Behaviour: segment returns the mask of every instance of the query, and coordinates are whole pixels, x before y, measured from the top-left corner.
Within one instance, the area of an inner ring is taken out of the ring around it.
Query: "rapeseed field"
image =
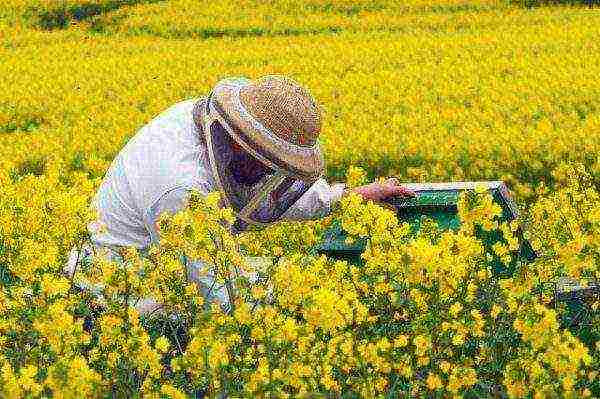
[[[568,278],[591,288],[600,277],[600,9],[586,4],[526,6],[516,2],[481,0],[292,0],[199,2],[191,0],[5,0],[0,7],[0,397],[6,397],[435,397],[600,397],[600,298],[597,291],[576,306],[559,300],[557,282]],[[123,251],[124,265],[97,260],[82,266],[71,279],[61,273],[71,250],[89,239],[88,224],[96,218],[88,205],[116,154],[144,124],[177,101],[203,96],[222,78],[233,76],[259,77],[268,74],[286,74],[306,86],[323,107],[322,139],[328,178],[352,185],[393,174],[406,182],[505,180],[520,207],[526,237],[539,255],[533,263],[520,263],[510,279],[492,273],[495,258],[507,264],[516,257],[517,223],[498,222],[498,209],[485,189],[460,199],[461,228],[454,233],[427,226],[414,238],[392,211],[352,195],[344,198],[333,214],[320,221],[277,224],[263,231],[232,235],[226,227],[232,220],[231,210],[218,208],[218,193],[196,198],[186,210],[161,222],[161,243],[144,256],[131,248]],[[230,314],[206,302],[186,276],[181,256],[207,260],[220,280],[235,279],[238,291]],[[351,236],[367,240],[362,266],[317,255],[311,250],[331,223],[338,222]],[[473,231],[477,228],[500,231],[506,241],[488,251]],[[149,296],[165,304],[165,313],[141,316],[135,306]],[[98,286],[103,300],[75,286],[79,280]],[[258,273],[258,282],[233,273],[233,269]],[[269,262],[250,263],[247,256],[261,257]]]

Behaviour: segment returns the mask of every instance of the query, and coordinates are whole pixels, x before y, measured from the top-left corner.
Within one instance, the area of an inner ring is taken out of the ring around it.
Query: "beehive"
[[[495,201],[502,209],[502,215],[499,221],[511,221],[518,217],[517,207],[512,199],[506,186],[503,181],[481,181],[474,182],[430,183],[422,184],[416,183],[403,185],[407,188],[412,190],[418,195],[414,198],[393,198],[386,203],[394,207],[399,220],[410,223],[413,236],[419,231],[421,224],[426,217],[436,221],[440,229],[447,230],[457,230],[460,226],[457,207],[460,194],[466,190],[474,190],[477,185],[487,186]],[[318,245],[317,250],[331,257],[346,259],[356,263],[361,263],[360,256],[366,245],[366,240],[358,240],[351,244],[346,243],[347,236],[339,224],[334,224],[326,231],[323,241]],[[507,276],[511,274],[518,261],[532,261],[537,256],[528,241],[523,239],[520,229],[519,232],[521,245],[517,255],[508,268],[498,259],[494,260],[494,270],[497,274]],[[485,232],[481,229],[476,233],[482,240],[487,250],[492,253],[491,246],[496,242],[503,239],[500,231]]]

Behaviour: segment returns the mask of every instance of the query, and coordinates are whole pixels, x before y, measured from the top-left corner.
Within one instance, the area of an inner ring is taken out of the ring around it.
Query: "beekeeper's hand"
[[[360,194],[364,199],[378,202],[394,196],[413,197],[417,195],[414,192],[401,186],[397,178],[391,178],[387,178],[383,183],[375,182],[347,190],[347,192],[354,192]]]

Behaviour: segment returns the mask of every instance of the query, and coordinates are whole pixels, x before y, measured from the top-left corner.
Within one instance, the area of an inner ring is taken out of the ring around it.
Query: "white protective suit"
[[[217,190],[208,162],[208,151],[192,118],[193,105],[201,98],[193,98],[175,104],[157,116],[139,130],[122,149],[113,161],[93,201],[98,213],[98,220],[107,227],[105,233],[98,232],[98,222],[91,223],[88,227],[94,247],[109,250],[109,259],[116,259],[109,248],[117,246],[133,246],[143,250],[160,240],[154,224],[163,212],[174,213],[185,207],[191,188],[205,194]],[[330,185],[321,177],[281,218],[288,220],[312,219],[326,216],[330,211],[332,204],[342,196],[344,188],[342,183]],[[197,282],[211,285],[210,276],[198,277],[198,270],[205,266],[199,261],[187,262],[189,278]],[[90,255],[92,248],[84,247],[82,251],[72,250],[65,271],[71,275],[74,271],[79,259]],[[142,314],[152,310],[158,305],[149,299],[136,306]],[[216,299],[226,305],[225,287],[218,287],[215,293]]]

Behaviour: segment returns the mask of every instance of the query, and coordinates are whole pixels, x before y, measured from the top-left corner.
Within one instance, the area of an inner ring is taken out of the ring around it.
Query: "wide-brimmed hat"
[[[208,99],[227,123],[232,127],[235,134],[234,140],[243,142],[278,166],[304,178],[315,178],[321,175],[325,165],[318,138],[321,128],[321,109],[307,90],[290,78],[278,75],[268,75],[253,81],[245,78],[224,79],[214,87]]]

